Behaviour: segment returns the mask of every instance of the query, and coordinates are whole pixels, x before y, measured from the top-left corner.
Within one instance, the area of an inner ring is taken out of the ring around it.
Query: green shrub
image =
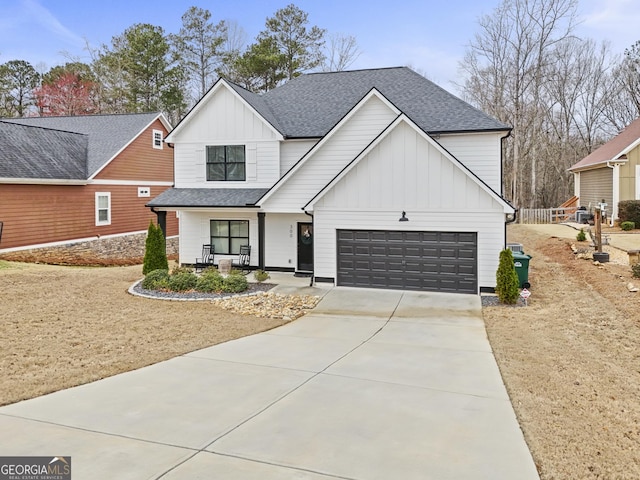
[[[156,290],[161,289],[168,288],[168,284],[169,276],[168,270],[158,269],[150,272],[146,275],[141,284],[142,288],[149,290]]]
[[[640,278],[640,263],[636,263],[631,266],[632,271],[632,274],[634,278]]]
[[[171,271],[171,275],[176,275],[182,273],[193,273],[193,268],[184,266],[177,265],[176,264]]]
[[[519,294],[519,279],[514,265],[514,261],[511,249],[505,249],[500,252],[499,263],[498,269],[496,273],[496,293],[501,303],[514,304],[517,302]]]
[[[625,231],[629,231],[635,229],[635,223],[630,221],[625,221],[620,224],[620,228]]]
[[[618,204],[618,217],[621,222],[633,222],[637,225],[640,225],[640,200],[627,200],[625,201],[620,201]]]
[[[145,243],[145,251],[143,263],[143,273],[144,275],[155,270],[169,270],[166,252],[166,243],[160,226],[155,226],[152,220],[150,222]]]
[[[198,291],[204,292],[206,293],[219,292],[223,291],[224,287],[224,279],[217,269],[211,267],[203,271],[203,272],[198,279],[195,288]]]
[[[195,289],[198,280],[198,276],[191,272],[179,272],[169,277],[168,284],[170,290],[178,292],[182,292]]]
[[[263,270],[256,270],[254,273],[254,278],[257,282],[261,283],[266,280],[270,278],[269,274]]]
[[[582,227],[576,237],[576,240],[582,242],[582,241],[586,241],[586,235],[583,228]]]
[[[237,293],[242,292],[248,289],[248,282],[245,276],[236,274],[231,274],[224,279],[224,291],[231,293]]]

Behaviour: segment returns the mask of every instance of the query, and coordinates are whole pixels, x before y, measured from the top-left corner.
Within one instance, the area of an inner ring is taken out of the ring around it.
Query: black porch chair
[[[249,272],[250,258],[251,250],[251,246],[247,245],[242,245],[244,246],[240,246],[240,250],[239,255],[237,260],[232,260],[232,267],[241,269],[243,273]]]
[[[214,266],[214,245],[208,244],[204,244],[202,248],[202,256],[197,258],[195,264],[195,271],[200,272],[204,269],[209,267]]]

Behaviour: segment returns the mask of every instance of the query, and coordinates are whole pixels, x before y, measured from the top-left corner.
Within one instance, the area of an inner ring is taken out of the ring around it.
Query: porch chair
[[[210,267],[214,265],[214,245],[208,244],[204,244],[202,247],[202,256],[197,258],[195,264],[195,271],[198,273],[204,269]]]
[[[239,255],[237,260],[232,260],[232,267],[241,269],[243,273],[249,272],[250,257],[251,251],[251,245],[244,245],[240,246],[240,250]]]

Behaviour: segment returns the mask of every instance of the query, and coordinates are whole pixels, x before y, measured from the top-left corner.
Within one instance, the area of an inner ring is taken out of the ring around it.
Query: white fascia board
[[[400,114],[382,133],[355,158],[335,177],[312,198],[303,208],[303,210],[312,210],[316,202],[320,199],[338,182],[343,178],[370,152],[392,131],[400,124],[404,122],[412,128],[443,155],[451,161],[468,176],[483,190],[503,206],[503,210],[505,214],[511,214],[515,212],[515,208],[480,179],[476,175],[444,148],[421,129],[404,114]]]
[[[359,102],[323,137],[297,162],[286,172],[256,204],[262,206],[267,199],[276,191],[318,151],[331,138],[338,132],[343,125],[349,121],[362,106],[366,104],[369,99],[375,96],[388,106],[397,116],[402,112],[396,107],[376,89],[372,88],[363,99]]]

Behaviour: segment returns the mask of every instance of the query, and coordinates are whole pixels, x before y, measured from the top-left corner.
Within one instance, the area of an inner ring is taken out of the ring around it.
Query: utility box
[[[511,250],[513,252],[524,253],[523,250],[523,245],[519,243],[507,243],[506,246],[506,248]]]
[[[528,255],[521,252],[514,252],[512,253],[514,260],[514,266],[519,280],[520,288],[529,288],[530,286],[528,279],[529,262],[532,257]]]

